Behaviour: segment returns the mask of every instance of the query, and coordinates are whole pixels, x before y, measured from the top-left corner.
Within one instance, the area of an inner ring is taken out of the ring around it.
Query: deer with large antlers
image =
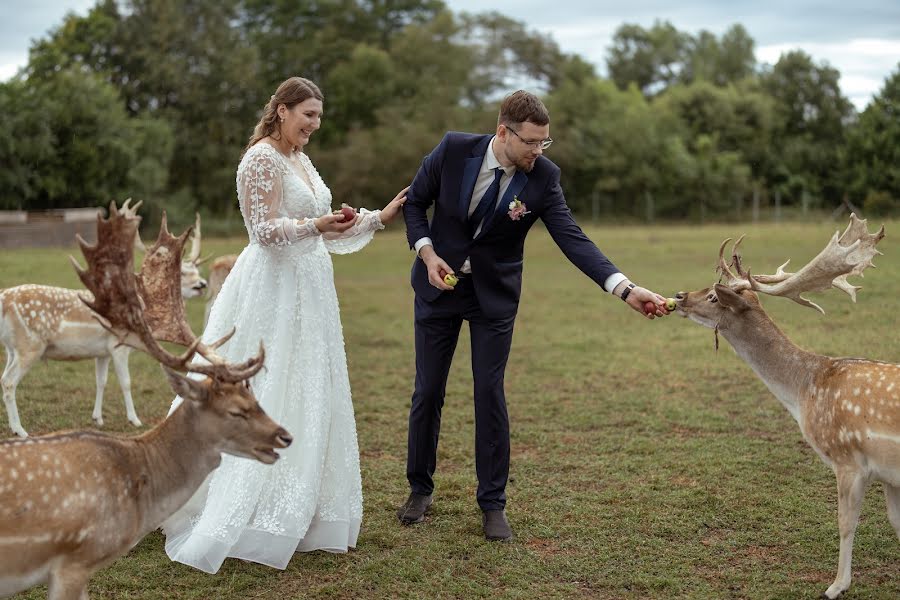
[[[50,286],[26,284],[0,291],[0,341],[6,349],[7,365],[0,380],[10,428],[17,436],[28,437],[21,423],[16,402],[16,386],[39,359],[62,360],[95,359],[96,393],[92,417],[98,427],[103,425],[102,402],[111,361],[114,367],[124,399],[127,419],[135,426],[141,426],[132,398],[128,362],[130,347],[119,345],[117,340],[97,322],[93,313],[79,298],[85,291]],[[185,298],[198,297],[207,284],[198,271],[200,248],[200,220],[197,214],[190,252],[180,264],[181,295]],[[126,201],[120,210],[136,219],[140,202],[132,206]],[[134,248],[147,252],[139,236],[135,231]]]
[[[98,219],[98,244],[92,247],[79,240],[89,269],[75,268],[93,296],[89,306],[117,339],[145,350],[162,364],[173,390],[185,400],[167,419],[140,437],[122,438],[90,432],[65,433],[0,443],[0,596],[9,595],[41,583],[49,583],[49,600],[85,600],[88,577],[123,554],[183,505],[220,462],[222,452],[271,464],[278,460],[276,449],[288,447],[292,437],[262,411],[247,382],[263,366],[264,354],[261,344],[258,354],[239,364],[228,363],[215,352],[231,335],[207,346],[194,336],[185,319],[183,302],[177,284],[178,262],[187,233],[177,238],[167,232],[164,218],[158,242],[150,251],[138,276],[133,273],[130,238],[136,227],[136,217],[117,212],[113,206],[109,220]],[[175,356],[160,346],[158,339],[187,346],[185,353]],[[177,372],[186,370],[207,376],[202,381],[182,376]],[[190,361],[196,353],[203,359]]]
[[[787,297],[802,305],[825,311],[800,294],[837,287],[856,301],[857,286],[848,283],[847,276],[861,275],[879,252],[875,246],[884,236],[884,228],[869,234],[865,221],[851,215],[850,223],[842,235],[835,234],[823,251],[795,273],[785,272],[786,263],[773,275],[752,275],[742,266],[738,248],[743,237],[733,245],[731,265],[723,258],[728,239],[720,247],[718,269],[723,279],[713,287],[675,295],[677,313],[721,334],[758,375],[799,424],[804,439],[837,476],[840,541],[839,562],[836,578],[824,596],[834,599],[850,586],[852,546],[864,494],[873,479],[884,483],[889,520],[900,537],[900,365],[858,358],[833,358],[806,351],[793,344],[762,309],[757,293]]]

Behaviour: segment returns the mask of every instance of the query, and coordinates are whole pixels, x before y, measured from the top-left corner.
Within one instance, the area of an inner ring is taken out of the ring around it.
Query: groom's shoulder
[[[558,179],[561,169],[557,165],[545,156],[541,155],[535,162],[535,164],[530,176],[541,179],[554,177]]]
[[[458,143],[476,143],[483,140],[485,137],[489,137],[493,134],[480,134],[456,131],[449,131],[445,134],[447,138]]]
[[[484,141],[485,138],[491,136],[486,134],[478,134],[454,131],[448,131],[444,137],[444,142],[446,142],[448,146],[455,148],[472,148]]]

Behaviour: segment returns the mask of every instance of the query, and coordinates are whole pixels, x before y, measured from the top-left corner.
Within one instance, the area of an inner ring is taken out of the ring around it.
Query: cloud
[[[741,24],[756,43],[756,57],[759,62],[774,64],[782,52],[800,48],[811,56],[816,63],[826,62],[840,71],[842,92],[861,110],[881,87],[900,59],[900,3],[895,0],[856,0],[852,2],[829,0],[795,0],[789,3],[771,0],[733,0],[727,3],[708,0],[683,0],[674,5],[671,1],[647,0],[640,2],[613,0],[562,0],[554,4],[555,10],[547,11],[545,0],[494,0],[489,8],[524,22],[529,28],[552,36],[564,52],[578,54],[597,66],[598,73],[605,75],[607,54],[616,30],[625,23],[636,24],[649,29],[657,21],[668,21],[679,30],[694,35],[706,29],[719,37],[736,24]],[[484,0],[445,0],[449,8],[456,12],[484,12]]]

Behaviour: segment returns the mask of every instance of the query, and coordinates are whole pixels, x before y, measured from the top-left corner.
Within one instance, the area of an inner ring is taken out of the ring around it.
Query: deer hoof
[[[833,584],[822,594],[821,598],[829,600],[833,600],[841,595],[848,588],[839,586],[837,584]]]
[[[136,416],[135,418],[131,418],[130,417],[129,422],[136,427],[140,427],[144,425],[143,424]]]
[[[102,417],[94,416],[92,419],[98,427],[103,427],[104,423],[103,419]]]
[[[28,434],[23,428],[19,427],[13,427],[12,430],[15,435],[22,438],[27,438]]]

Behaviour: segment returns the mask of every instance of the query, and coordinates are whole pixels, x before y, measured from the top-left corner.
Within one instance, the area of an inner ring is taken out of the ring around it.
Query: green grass
[[[421,526],[401,528],[393,512],[406,495],[405,466],[406,420],[413,379],[412,294],[407,279],[411,258],[400,229],[381,234],[360,254],[334,258],[359,432],[366,514],[357,550],[346,555],[296,554],[285,572],[229,559],[216,577],[167,561],[160,533],[150,534],[130,553],[93,577],[90,590],[94,598],[573,598],[813,598],[831,584],[837,566],[838,544],[835,478],[804,443],[796,423],[724,341],[716,353],[712,331],[675,317],[648,322],[596,287],[568,263],[543,230],[534,231],[528,241],[523,298],[505,382],[513,437],[508,512],[517,536],[512,544],[491,544],[482,540],[475,491],[472,389],[468,335],[462,335],[448,387],[432,516]],[[841,223],[593,228],[586,231],[632,279],[666,295],[711,285],[719,241],[746,232],[744,262],[756,273],[771,272],[789,256],[795,265],[814,256]],[[867,271],[857,305],[837,289],[815,297],[828,313],[826,317],[784,299],[764,298],[767,310],[797,344],[826,354],[864,356],[900,363],[897,301],[900,290],[899,222],[892,222],[875,270]],[[89,426],[95,381],[91,362],[39,364],[18,389],[22,423],[33,434]],[[880,483],[868,492],[856,541],[850,599],[900,597],[900,544],[887,520]],[[76,286],[76,277],[61,250],[22,250],[0,254],[0,288],[26,282]],[[164,417],[173,395],[148,357],[135,353],[131,360],[134,396],[140,417],[149,425]],[[108,430],[131,433],[114,377],[111,373],[105,410]],[[218,254],[240,250],[243,242],[236,240],[208,240],[203,251]],[[196,330],[202,318],[202,301],[191,301],[188,309]],[[46,592],[39,587],[18,598],[41,598]]]

